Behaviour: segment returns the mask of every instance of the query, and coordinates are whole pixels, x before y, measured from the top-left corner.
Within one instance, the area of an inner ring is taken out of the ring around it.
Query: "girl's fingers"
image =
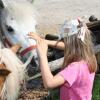
[[[28,35],[31,36],[37,36],[37,33],[29,32]]]
[[[29,38],[35,39],[37,43],[37,47],[39,54],[46,53],[47,53],[48,46],[47,45],[46,41],[38,36],[38,35],[32,32],[31,31],[28,35]]]
[[[37,41],[38,40],[32,37],[33,36],[28,36],[28,38],[33,39]]]
[[[36,35],[35,35],[31,33],[32,34],[28,34],[28,36],[36,37]]]
[[[37,48],[40,52],[45,53],[47,52],[47,49],[48,47],[45,41],[46,40],[41,39],[37,41]]]
[[[27,34],[36,34],[38,33],[30,32]]]
[[[32,39],[38,40],[40,37],[35,33],[32,32],[28,33],[29,38],[34,38]]]

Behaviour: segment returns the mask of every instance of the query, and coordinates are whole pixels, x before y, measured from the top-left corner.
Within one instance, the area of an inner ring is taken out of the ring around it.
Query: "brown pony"
[[[0,49],[0,99],[3,100],[16,100],[18,97],[20,90],[20,88],[21,84],[20,84],[25,78],[25,72],[26,72],[25,70],[27,65],[22,63],[18,58],[15,53],[17,52],[20,47],[21,46],[17,45],[15,46],[10,49],[6,48]]]

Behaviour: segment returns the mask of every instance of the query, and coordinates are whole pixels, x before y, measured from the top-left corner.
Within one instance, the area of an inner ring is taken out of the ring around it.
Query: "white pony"
[[[29,39],[27,36],[28,33],[31,32],[36,32],[36,24],[37,26],[35,18],[36,12],[34,10],[33,5],[26,0],[2,0],[3,8],[1,9],[1,13],[0,17],[1,16],[0,20],[1,32],[2,34],[1,35],[3,43],[6,47],[9,47],[13,45],[17,44],[21,45],[20,55],[23,60],[24,61],[28,60],[27,59],[30,55],[34,55],[35,58],[37,58],[37,55],[35,50],[34,50],[36,47],[36,41],[32,39]]]

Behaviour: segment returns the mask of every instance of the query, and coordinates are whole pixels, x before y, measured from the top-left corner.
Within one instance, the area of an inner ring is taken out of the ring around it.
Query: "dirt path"
[[[39,14],[39,17],[37,17],[37,21],[38,21],[40,32],[47,33],[57,33],[59,30],[58,29],[60,26],[64,21],[65,20],[71,18],[75,18],[79,16],[85,16],[83,15],[87,16],[87,19],[90,15],[94,15],[98,17],[99,19],[100,17],[100,12],[99,14],[100,6],[100,1],[98,0],[34,0],[34,3],[33,3],[35,7]]]

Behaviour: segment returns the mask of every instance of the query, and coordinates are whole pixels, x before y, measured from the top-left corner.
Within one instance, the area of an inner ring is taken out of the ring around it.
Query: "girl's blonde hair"
[[[97,69],[97,64],[93,48],[93,45],[91,36],[90,31],[86,28],[84,39],[84,43],[83,41],[80,41],[82,40],[78,38],[78,33],[76,34],[74,34],[70,36],[66,36],[64,39],[65,46],[64,55],[64,59],[63,66],[65,66],[65,67],[69,65],[71,63],[76,61],[85,60],[87,62],[90,73],[95,72]],[[82,27],[83,24],[82,23],[78,25],[80,26],[78,27]]]

